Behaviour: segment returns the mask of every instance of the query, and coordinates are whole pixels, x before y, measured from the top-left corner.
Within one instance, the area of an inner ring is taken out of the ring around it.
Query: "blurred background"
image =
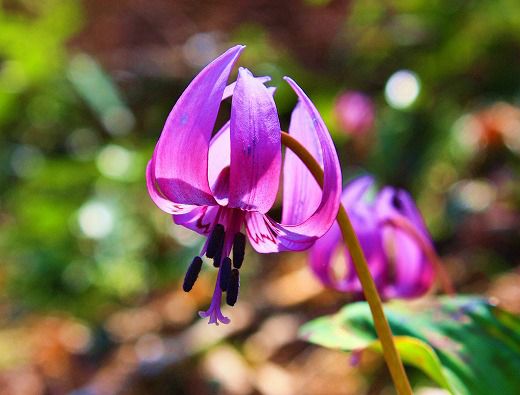
[[[258,255],[249,248],[243,271],[241,295],[236,307],[223,310],[233,320],[229,326],[210,326],[196,314],[210,303],[215,271],[204,270],[191,294],[184,294],[180,285],[189,261],[199,250],[203,239],[176,225],[149,200],[143,172],[170,109],[193,76],[214,57],[236,43],[248,45],[239,62],[258,75],[271,75],[282,125],[285,129],[296,98],[281,77],[291,75],[315,102],[330,129],[341,159],[345,182],[362,171],[374,172],[380,183],[405,187],[416,198],[448,271],[459,292],[489,295],[510,311],[520,313],[520,175],[520,3],[516,0],[336,0],[244,1],[118,0],[0,0],[0,395],[210,394],[263,395],[308,394],[393,394],[389,379],[380,359],[369,355],[353,364],[348,355],[312,346],[295,338],[299,325],[316,316],[334,312],[352,298],[323,288],[309,272],[305,254]],[[418,394],[438,394],[424,375],[410,370]],[[224,103],[223,117],[230,106]]]

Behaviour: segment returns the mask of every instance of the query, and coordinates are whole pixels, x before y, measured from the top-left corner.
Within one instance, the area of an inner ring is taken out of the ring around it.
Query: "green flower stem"
[[[396,348],[390,327],[384,313],[382,303],[359,242],[349,218],[343,205],[340,205],[337,217],[337,221],[339,225],[345,242],[352,257],[356,271],[362,285],[364,294],[370,308],[378,337],[381,343],[384,357],[396,389],[399,395],[411,395],[413,394],[401,360]],[[324,173],[319,164],[303,146],[286,132],[282,132],[282,144],[292,150],[308,168],[321,187],[323,185]]]

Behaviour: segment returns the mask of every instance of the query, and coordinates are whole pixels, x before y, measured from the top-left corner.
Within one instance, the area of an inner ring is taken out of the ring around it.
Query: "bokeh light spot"
[[[111,144],[104,147],[99,153],[96,160],[96,164],[100,172],[107,177],[117,179],[125,179],[127,176],[131,167],[133,155],[130,151],[123,147]]]
[[[410,107],[416,100],[420,92],[421,84],[419,78],[414,72],[407,70],[400,70],[393,74],[386,83],[385,90],[385,97],[388,104],[392,107],[398,109],[404,109]]]
[[[219,50],[218,41],[215,33],[209,32],[205,33],[198,33],[191,36],[185,43],[182,50],[187,63],[192,67],[196,68],[204,66],[214,59],[218,54]]]
[[[100,202],[92,201],[86,203],[80,208],[78,218],[81,231],[88,237],[96,239],[104,238],[110,234],[114,227],[114,216],[112,211],[107,204]]]
[[[476,212],[481,212],[487,209],[492,204],[496,197],[496,188],[488,182],[484,180],[464,180],[466,181],[461,181],[454,185],[455,196],[460,205],[469,211]]]

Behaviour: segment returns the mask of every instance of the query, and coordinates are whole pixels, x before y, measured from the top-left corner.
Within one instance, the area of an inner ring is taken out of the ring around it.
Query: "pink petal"
[[[230,137],[230,122],[228,121],[215,135],[210,142],[208,158],[208,176],[209,184],[215,198],[220,206],[225,206],[228,204],[229,190],[229,181],[225,186],[223,182],[216,182],[222,180],[229,172],[231,154]],[[236,81],[226,87],[223,99],[230,97],[233,93],[236,83]],[[257,77],[256,79],[263,83],[270,81],[270,77]],[[273,95],[276,88],[272,87],[267,87],[268,91]],[[227,173],[223,170],[227,169]]]
[[[320,237],[330,228],[336,217],[340,203],[341,187],[341,171],[339,162],[333,142],[329,133],[319,113],[312,102],[295,82],[288,77],[284,77],[297,95],[303,107],[308,113],[319,142],[323,161],[324,177],[324,182],[322,195],[320,204],[314,213],[302,223],[298,225],[289,225],[289,229],[293,232]]]
[[[331,267],[333,263],[332,260],[335,253],[340,245],[341,235],[339,227],[337,223],[334,223],[327,233],[315,242],[315,243],[310,250],[309,254],[310,266],[315,275],[319,278],[324,285],[331,287],[336,287],[336,282],[332,275]]]
[[[397,215],[406,217],[421,232],[426,235],[429,235],[423,219],[412,198],[409,193],[404,190],[391,187],[385,187],[379,193],[377,201],[377,210],[380,221]]]
[[[367,193],[369,189],[373,186],[375,182],[373,177],[369,175],[365,175],[354,179],[348,183],[343,192],[341,199],[342,203],[347,210],[351,207],[356,206],[362,207],[363,206],[368,206],[364,200]]]
[[[228,77],[234,64],[244,46],[235,46],[213,61],[196,76],[178,100],[168,117],[154,154],[155,160],[155,175],[160,189],[166,198],[177,203],[192,204],[201,206],[215,204],[208,182],[208,157],[209,143]]]
[[[412,297],[420,295],[428,290],[434,280],[434,274],[433,263],[428,260],[420,244],[409,234],[405,230],[390,226],[386,226],[383,230],[383,241],[387,254],[394,265],[395,278],[387,291],[388,297]],[[412,198],[407,192],[389,187],[382,189],[378,197],[376,209],[380,223],[385,223],[386,220],[398,217],[402,217],[407,221],[425,238],[427,243],[432,243],[421,215],[414,203]]]
[[[262,253],[269,253],[283,251],[298,251],[305,250],[311,247],[318,238],[292,232],[268,217],[267,215],[257,212],[247,212],[245,218],[246,226],[246,233],[251,244],[256,251]]]
[[[316,108],[306,95],[292,79],[284,77],[298,96],[303,109],[307,112],[320,145],[324,172],[324,184],[320,202],[318,207],[309,217],[304,219],[299,224],[286,224],[282,225],[271,221],[279,233],[276,245],[262,248],[275,251],[290,250],[303,250],[308,248],[331,227],[336,218],[340,202],[341,188],[341,172],[338,158],[332,140],[324,123]]]
[[[229,181],[227,184],[227,190],[222,190],[223,185],[222,181],[217,184],[217,180],[222,179],[224,169],[229,169],[230,163],[231,148],[230,143],[230,124],[228,121],[217,133],[211,140],[210,145],[208,159],[209,166],[208,169],[208,179],[213,194],[219,205],[224,206],[228,204],[229,188]]]
[[[388,297],[411,297],[424,291],[421,280],[423,270],[427,269],[428,265],[425,265],[425,258],[420,248],[414,240],[408,235],[404,231],[388,227],[383,230],[384,243],[390,251],[390,261],[393,261],[394,266],[395,278],[391,283],[387,291]]]
[[[222,100],[224,100],[232,96],[235,88],[236,86],[236,82],[234,82],[226,86],[226,87],[223,94]],[[256,79],[262,83],[265,83],[270,81],[272,77],[267,76],[264,76],[260,77],[256,77]]]
[[[153,158],[152,160],[148,162],[146,170],[146,178],[147,188],[150,196],[154,203],[162,210],[170,214],[179,214],[188,212],[197,206],[173,203],[169,200],[164,198],[161,194],[157,187],[154,172]]]
[[[236,86],[233,94],[230,125],[231,149],[230,183],[229,206],[248,211],[258,211],[264,214],[271,208],[275,200],[278,188],[281,163],[281,141],[280,126],[274,101],[267,88],[246,69],[240,67]]]
[[[322,190],[308,169],[298,157],[288,148],[285,153],[283,189],[283,203],[282,224],[300,224],[314,213],[320,204],[322,195]],[[296,139],[307,148],[307,149],[323,168],[323,162],[320,144],[311,118],[309,113],[303,106],[301,102],[298,102],[292,113],[289,129],[290,135]]]
[[[228,205],[229,189],[229,181],[226,186],[222,181],[217,184],[217,180],[221,180],[226,176],[225,169],[229,172],[231,152],[230,139],[230,122],[228,121],[215,135],[210,142],[208,161],[208,180],[215,199],[216,199],[219,205],[224,206]],[[270,81],[270,77],[259,77],[256,79],[262,82]],[[266,89],[273,95],[275,90],[273,86]],[[226,89],[234,89],[236,83],[227,86]],[[228,94],[232,95],[232,91]]]
[[[246,217],[246,227],[249,239],[253,247],[259,252],[272,252],[292,250],[305,250],[312,246],[317,239],[325,234],[335,221],[340,203],[341,187],[341,174],[339,162],[332,140],[324,123],[315,107],[310,100],[294,81],[285,76],[285,80],[289,83],[300,99],[300,104],[309,116],[310,126],[317,136],[320,145],[324,171],[324,184],[319,205],[306,219],[296,217],[309,210],[305,209],[295,211],[298,215],[286,214],[287,217],[296,218],[303,222],[295,224],[279,224],[264,215],[257,213],[249,213]],[[294,203],[293,198],[289,197],[289,204]],[[308,129],[304,135],[308,136]],[[313,145],[309,149],[314,150]],[[294,209],[290,206],[289,211]]]
[[[173,220],[177,225],[181,225],[200,234],[205,235],[210,234],[211,226],[214,222],[219,209],[219,206],[195,206],[191,211],[183,214],[177,215],[173,215]]]

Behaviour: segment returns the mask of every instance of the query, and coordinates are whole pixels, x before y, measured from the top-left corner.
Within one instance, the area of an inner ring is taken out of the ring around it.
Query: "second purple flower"
[[[369,175],[356,179],[347,185],[342,195],[342,203],[347,211],[360,242],[376,285],[383,299],[400,298],[411,298],[421,296],[429,290],[434,280],[434,266],[425,250],[425,245],[431,246],[432,242],[423,220],[410,195],[404,190],[391,187],[384,187],[377,194],[374,190],[374,180]],[[335,223],[332,227],[313,247],[310,252],[310,261],[312,270],[325,285],[341,291],[361,295],[362,289],[350,256],[342,241],[339,225]],[[345,263],[338,266],[341,261]]]

